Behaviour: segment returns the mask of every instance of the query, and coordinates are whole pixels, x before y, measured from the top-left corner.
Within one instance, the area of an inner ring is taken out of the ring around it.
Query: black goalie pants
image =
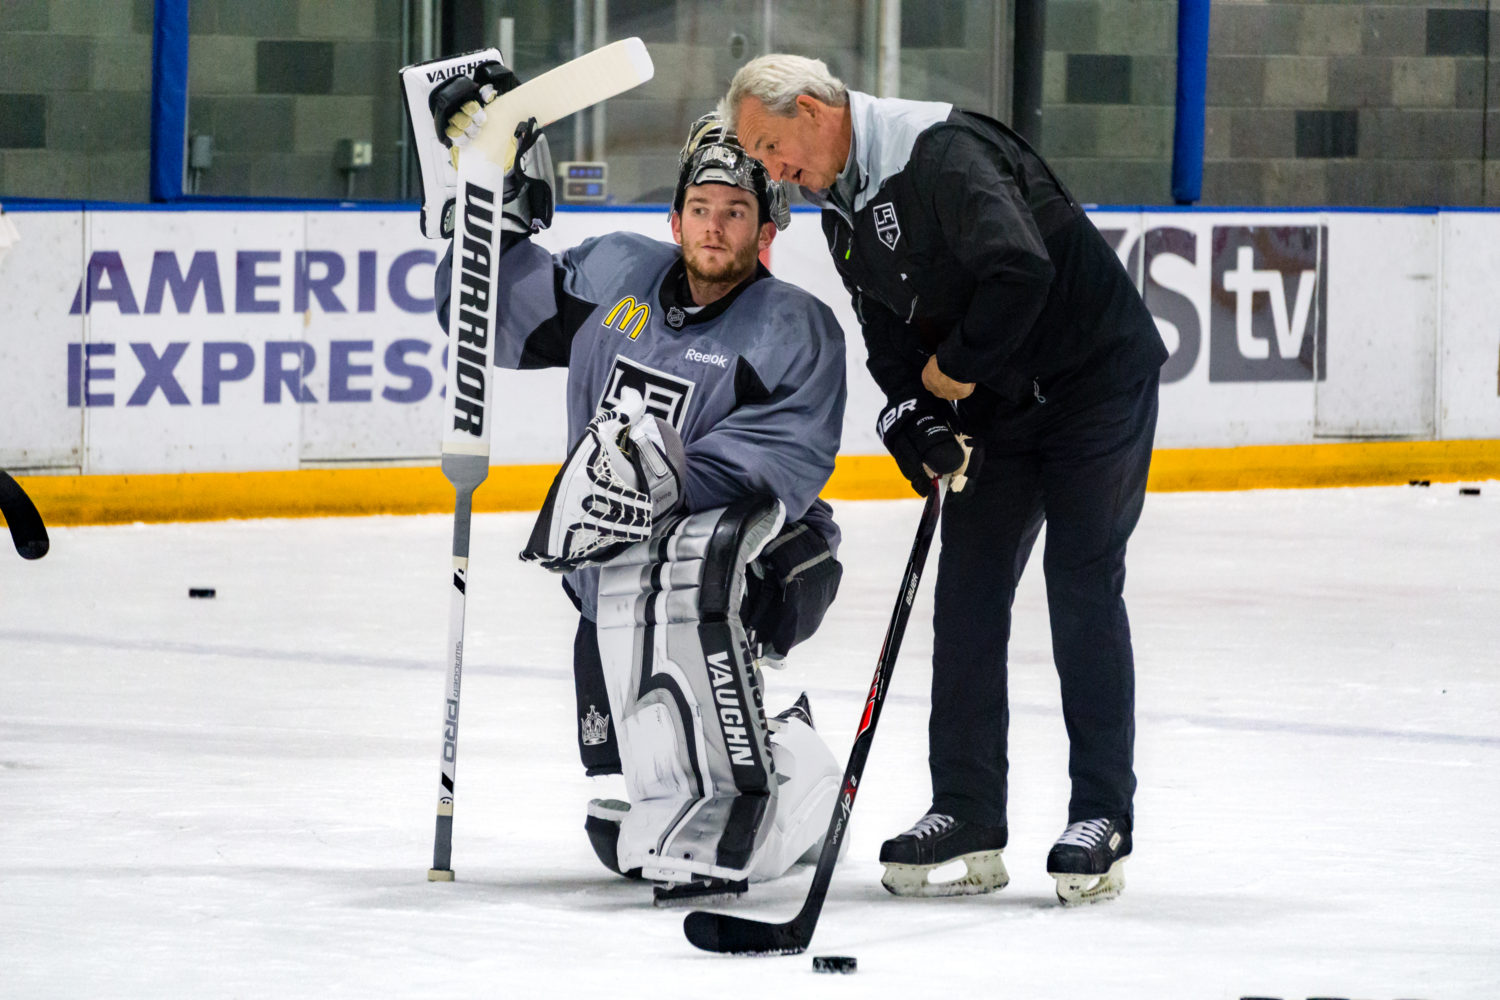
[[[1130,390],[1068,413],[1049,403],[1033,404],[1020,414],[986,420],[965,406],[964,418],[987,445],[983,464],[970,492],[951,496],[943,514],[937,583],[929,752],[934,810],[988,825],[1006,823],[1007,763],[1007,652],[1016,587],[1045,520],[1047,528],[1043,561],[1054,661],[1060,681],[1063,716],[1070,743],[1069,822],[1097,817],[1133,818],[1134,668],[1130,631],[1123,597],[1126,545],[1141,515],[1157,414],[1158,378],[1154,375]]]

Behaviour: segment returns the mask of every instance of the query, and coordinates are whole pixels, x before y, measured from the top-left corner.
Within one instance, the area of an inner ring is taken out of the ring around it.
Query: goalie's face
[[[681,212],[672,214],[671,225],[674,238],[682,247],[685,264],[696,294],[700,284],[732,287],[754,272],[759,254],[770,246],[775,230],[774,223],[759,224],[759,205],[754,193],[726,184],[706,183],[687,187]]]

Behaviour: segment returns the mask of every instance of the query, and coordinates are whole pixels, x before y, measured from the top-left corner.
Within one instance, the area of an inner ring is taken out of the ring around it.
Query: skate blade
[[[948,861],[932,865],[907,865],[887,863],[880,883],[892,894],[905,897],[936,897],[983,894],[1004,888],[1010,880],[1003,863],[1001,849],[963,855],[951,860],[962,860],[967,868],[965,874],[957,879],[935,883],[928,880],[932,872],[953,862]]]
[[[659,885],[653,887],[653,906],[660,908],[671,908],[690,907],[694,908],[719,906],[732,903],[743,897],[748,887],[748,880],[741,880],[710,888],[706,888],[689,884],[676,885],[669,888]]]
[[[1127,858],[1119,858],[1104,875],[1069,874],[1048,872],[1057,882],[1057,897],[1064,906],[1084,905],[1102,902],[1113,899],[1119,895],[1125,886],[1123,865]]]

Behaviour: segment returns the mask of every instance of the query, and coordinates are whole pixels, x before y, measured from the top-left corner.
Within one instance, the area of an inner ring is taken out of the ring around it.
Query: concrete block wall
[[[611,192],[620,203],[666,201],[675,179],[677,151],[693,119],[716,104],[739,66],[766,48],[764,10],[759,0],[706,4],[688,0],[616,0],[611,6],[610,37],[641,36],[651,48],[657,77],[637,90],[611,101],[608,108],[608,153]],[[930,0],[902,5],[901,97],[942,100],[992,113],[992,82],[996,23],[1008,5],[991,0]],[[874,45],[878,4],[864,0],[799,0],[795,3],[777,2],[772,9],[770,48],[821,57],[848,86],[874,92],[877,87]],[[564,149],[572,140],[563,136]]]
[[[48,196],[133,201],[146,199],[148,189],[152,8],[150,0],[6,0],[0,3],[0,195]]]
[[[344,197],[347,180],[335,158],[340,139],[372,141],[372,167],[355,175],[353,193],[356,198],[397,198],[405,121],[396,76],[401,63],[401,0],[193,0],[189,16],[190,36],[188,133],[212,135],[214,154],[211,168],[199,177],[200,194],[269,197]]]
[[[1487,0],[1217,0],[1212,4],[1203,203],[1207,205],[1500,205],[1500,34]],[[201,194],[342,197],[347,189],[334,155],[341,139],[369,139],[374,145],[374,167],[355,178],[355,197],[398,199],[405,123],[394,80],[401,52],[401,0],[190,0],[189,133],[212,135],[215,161],[199,181]],[[0,194],[139,200],[147,198],[152,0],[0,0]],[[1081,199],[1102,204],[1169,204],[1176,65],[1176,0],[1049,0],[1041,149]],[[610,0],[609,38],[640,34],[653,50],[658,78],[608,105],[606,149],[614,201],[663,201],[688,124],[716,101],[739,65],[765,48],[766,8],[760,0]],[[910,0],[903,5],[901,97],[947,101],[1007,117],[1002,103],[1012,60],[1005,40],[1012,5],[998,0]],[[875,91],[876,0],[779,0],[770,7],[771,47],[818,55],[852,86]],[[572,4],[555,0],[441,0],[440,9],[477,4],[465,24],[482,25],[486,37],[450,38],[452,51],[493,44],[496,18],[515,18],[517,69],[527,78],[572,57]],[[557,159],[575,158],[573,131],[566,123],[550,134]]]
[[[240,196],[343,197],[347,184],[334,159],[339,139],[368,139],[374,143],[373,166],[355,178],[355,197],[397,198],[400,142],[405,125],[395,77],[400,64],[400,0],[193,0],[189,7],[188,133],[213,136],[213,166],[201,176],[199,193]],[[153,0],[3,0],[0,4],[0,195],[144,201],[148,199]]]
[[[1500,140],[1500,45],[1486,0],[1348,3],[1337,0],[1218,0],[1211,7],[1203,205],[1500,205],[1500,173],[1492,154]],[[1081,200],[1102,203],[1170,204],[1170,174],[1175,85],[1176,3],[1150,0],[1055,0],[1049,3],[1042,148]]]

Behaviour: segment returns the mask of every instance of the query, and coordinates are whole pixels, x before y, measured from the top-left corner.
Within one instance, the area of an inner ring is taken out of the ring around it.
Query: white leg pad
[[[773,757],[778,780],[785,778],[778,788],[777,806],[771,825],[770,835],[762,846],[751,873],[752,880],[760,881],[777,878],[784,874],[823,837],[827,830],[842,779],[842,768],[820,735],[799,719],[786,719],[775,724],[772,737]]]

